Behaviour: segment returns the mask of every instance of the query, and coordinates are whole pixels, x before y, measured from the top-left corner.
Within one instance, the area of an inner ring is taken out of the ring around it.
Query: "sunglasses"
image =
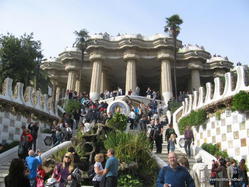
[[[70,156],[63,156],[66,158],[71,159]]]

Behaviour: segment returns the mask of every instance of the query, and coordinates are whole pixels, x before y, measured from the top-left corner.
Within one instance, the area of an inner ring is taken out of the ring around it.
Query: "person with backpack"
[[[191,126],[186,126],[186,128],[184,132],[185,146],[184,144],[185,151],[189,158],[190,156],[191,158],[191,151],[190,149],[192,141],[194,144],[194,139],[193,132],[190,127]]]
[[[95,155],[95,164],[93,166],[93,170],[90,166],[91,172],[92,173],[88,173],[90,178],[91,176],[92,178],[92,183],[94,187],[100,187],[100,183],[103,177],[103,175],[102,175],[104,170],[103,169],[102,163],[104,160],[104,155],[100,153]]]

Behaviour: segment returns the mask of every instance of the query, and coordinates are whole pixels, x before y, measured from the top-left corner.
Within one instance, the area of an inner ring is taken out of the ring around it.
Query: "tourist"
[[[45,171],[42,166],[43,165],[39,165],[37,171],[36,183],[37,183],[36,187],[44,187],[44,181],[45,175]]]
[[[30,150],[28,153],[29,156],[25,158],[27,165],[27,166],[29,170],[29,176],[28,176],[30,183],[31,187],[36,187],[36,183],[37,171],[38,166],[42,164],[41,153],[42,152],[38,152],[38,156],[36,157],[35,158],[35,154],[33,150]]]
[[[114,156],[115,154],[114,150],[110,148],[109,150],[108,148],[107,154],[108,158],[106,162],[105,168],[103,172],[103,175],[105,175],[105,187],[117,187],[118,168],[119,163],[118,159]]]
[[[100,183],[102,179],[103,175],[103,170],[104,172],[103,168],[102,163],[104,160],[104,155],[100,153],[101,154],[97,154],[95,155],[95,159],[94,170],[95,174],[92,180],[93,184],[94,187],[100,187]]]
[[[4,178],[5,187],[30,187],[30,183],[28,177],[25,176],[25,167],[24,163],[22,159],[18,159],[16,158],[11,161],[11,162],[8,175]]]
[[[32,136],[32,140],[33,150],[36,151],[36,143],[38,134],[39,126],[38,128],[39,123],[37,122],[31,123],[33,122],[29,123],[28,128],[30,131]],[[31,147],[32,149],[32,146]]]
[[[169,148],[169,152],[174,152],[175,150],[176,139],[176,135],[175,134],[171,134],[169,140],[168,139]]]
[[[186,126],[186,128],[184,132],[184,134],[185,146],[184,144],[185,151],[189,158],[191,155],[191,151],[190,149],[192,141],[194,144],[194,137],[193,132],[190,127],[191,126]]]
[[[228,178],[230,179],[229,181],[229,185],[233,187],[239,187],[239,167],[237,165],[236,160],[233,159],[231,162],[231,166],[227,168]]]
[[[227,172],[226,163],[225,159],[221,158],[218,161],[218,167],[215,169],[214,169],[217,175],[216,176],[217,180],[215,182],[215,187],[228,187],[229,185],[228,176]]]
[[[245,164],[245,159],[241,159],[240,163],[239,164],[239,173],[240,183],[241,187],[248,187],[248,179],[247,172],[247,168]]]
[[[174,134],[176,137],[177,139],[177,136],[174,129],[172,124],[169,124],[169,126],[166,130],[165,135],[165,139],[168,143],[167,146],[167,150],[169,154],[170,148],[169,139],[172,134]]]
[[[137,86],[135,89],[135,93],[138,97],[140,94],[140,88]]]
[[[75,150],[74,147],[73,148],[72,146],[68,148],[68,152],[70,152],[73,156],[74,163],[74,167],[77,168],[78,167],[79,169],[80,165],[80,161],[81,163],[80,158],[80,157]]]
[[[190,187],[195,187],[194,181],[193,179],[186,168],[182,166],[179,166],[177,162],[177,157],[175,153],[174,152],[170,152],[168,155],[168,161],[169,165],[165,167],[161,168],[161,169],[158,176],[156,186],[159,187],[168,187],[172,186],[177,187],[185,187],[183,186]]]
[[[163,136],[162,138],[163,129],[162,125],[159,123],[159,119],[156,119],[155,121],[155,125],[154,138],[156,145],[156,153],[160,154],[161,152],[162,154],[162,148]]]
[[[128,116],[128,120],[130,123],[130,129],[134,129],[135,125],[136,113],[135,115],[134,109],[131,109],[131,110]]]
[[[65,187],[67,182],[72,180],[71,172],[72,173],[74,169],[74,164],[73,157],[72,153],[68,152],[64,155],[62,163],[59,163],[54,169],[52,176],[52,178],[55,178],[59,184],[59,187]]]

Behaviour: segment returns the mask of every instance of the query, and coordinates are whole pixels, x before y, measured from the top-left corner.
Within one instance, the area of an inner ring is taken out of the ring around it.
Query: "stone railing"
[[[233,82],[232,76],[231,72],[226,73],[225,76],[225,83],[224,88],[222,93],[221,90],[221,81],[219,77],[215,78],[214,81],[214,91],[212,91],[212,86],[210,82],[206,83],[206,90],[204,93],[204,88],[202,87],[199,88],[199,92],[195,91],[187,97],[183,103],[182,101],[182,107],[181,107],[174,113],[174,117],[175,116],[179,115],[177,113],[181,112],[182,113],[181,118],[188,115],[191,111],[209,107],[210,106],[217,103],[225,101],[225,100],[230,98],[237,93],[242,90],[249,91],[249,86],[246,86],[245,79],[245,67],[241,66],[238,66],[234,69],[236,70],[235,74],[238,76],[234,78],[237,80]],[[173,122],[176,123],[181,119],[179,117],[178,119]],[[233,85],[235,85],[235,87],[233,90]]]
[[[47,94],[42,95],[40,91],[33,90],[35,89],[31,87],[26,88],[25,92],[23,91],[24,85],[24,84],[19,82],[15,84],[14,91],[12,87],[13,80],[10,78],[6,78],[2,86],[2,93],[0,94],[0,98],[1,102],[7,102],[11,103],[15,105],[19,105],[25,108],[32,109],[34,113],[36,112],[48,115],[52,117],[53,118],[58,118],[58,113],[57,108],[55,109],[54,105],[52,102],[52,98],[48,98]]]

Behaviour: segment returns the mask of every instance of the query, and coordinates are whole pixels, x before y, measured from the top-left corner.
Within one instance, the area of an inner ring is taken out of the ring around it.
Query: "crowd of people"
[[[137,105],[130,105],[131,110],[128,116],[128,122],[130,129],[140,131],[146,133],[151,144],[151,151],[156,145],[156,154],[162,153],[163,134],[165,129],[165,140],[167,141],[168,161],[169,165],[161,169],[158,176],[157,183],[157,187],[180,186],[186,186],[190,187],[195,186],[194,182],[190,174],[188,160],[186,157],[178,159],[175,153],[176,141],[177,135],[173,127],[171,118],[167,118],[162,103],[156,101],[157,95],[155,91],[151,91],[149,87],[146,92],[147,97],[153,98],[148,105],[143,104]],[[6,187],[24,186],[39,187],[44,187],[44,182],[45,172],[42,167],[41,153],[36,150],[36,141],[38,134],[39,126],[38,122],[32,122],[29,118],[27,128],[25,126],[21,127],[23,131],[20,140],[20,145],[18,151],[19,159],[12,160],[9,170],[9,174],[5,179]],[[81,103],[81,109],[73,111],[73,114],[63,114],[63,116],[58,122],[54,121],[51,127],[53,144],[55,146],[63,142],[71,139],[74,131],[78,129],[83,133],[89,132],[97,122],[105,124],[108,120],[112,118],[112,114],[107,112],[108,103],[101,101],[91,101],[86,93],[78,96],[76,92],[67,92],[68,99],[75,99]],[[104,153],[99,153],[95,154],[94,175],[92,178],[92,183],[94,187],[116,187],[117,185],[119,160],[115,157],[115,151],[112,149],[108,149],[106,154],[108,158],[104,164],[105,158]],[[79,186],[79,177],[80,159],[74,148],[70,147],[67,152],[63,157],[62,162],[57,164],[54,169],[51,177],[47,183],[58,183],[60,187],[64,187],[70,180],[72,186]],[[248,184],[245,165],[245,160],[241,160],[238,168],[236,162],[232,160],[231,165],[225,164],[222,159],[218,159],[218,162],[214,162],[211,175],[215,186],[225,186],[227,183],[214,180],[218,177],[229,178],[231,183],[234,187]],[[188,125],[184,132],[184,146],[187,157],[191,157],[191,146],[194,141],[194,136],[191,129]],[[118,95],[123,94],[121,89],[114,91]],[[235,178],[243,178],[236,183]],[[20,183],[13,180],[16,176]],[[109,94],[104,94],[103,98],[107,98]],[[238,170],[233,169],[237,167]]]

